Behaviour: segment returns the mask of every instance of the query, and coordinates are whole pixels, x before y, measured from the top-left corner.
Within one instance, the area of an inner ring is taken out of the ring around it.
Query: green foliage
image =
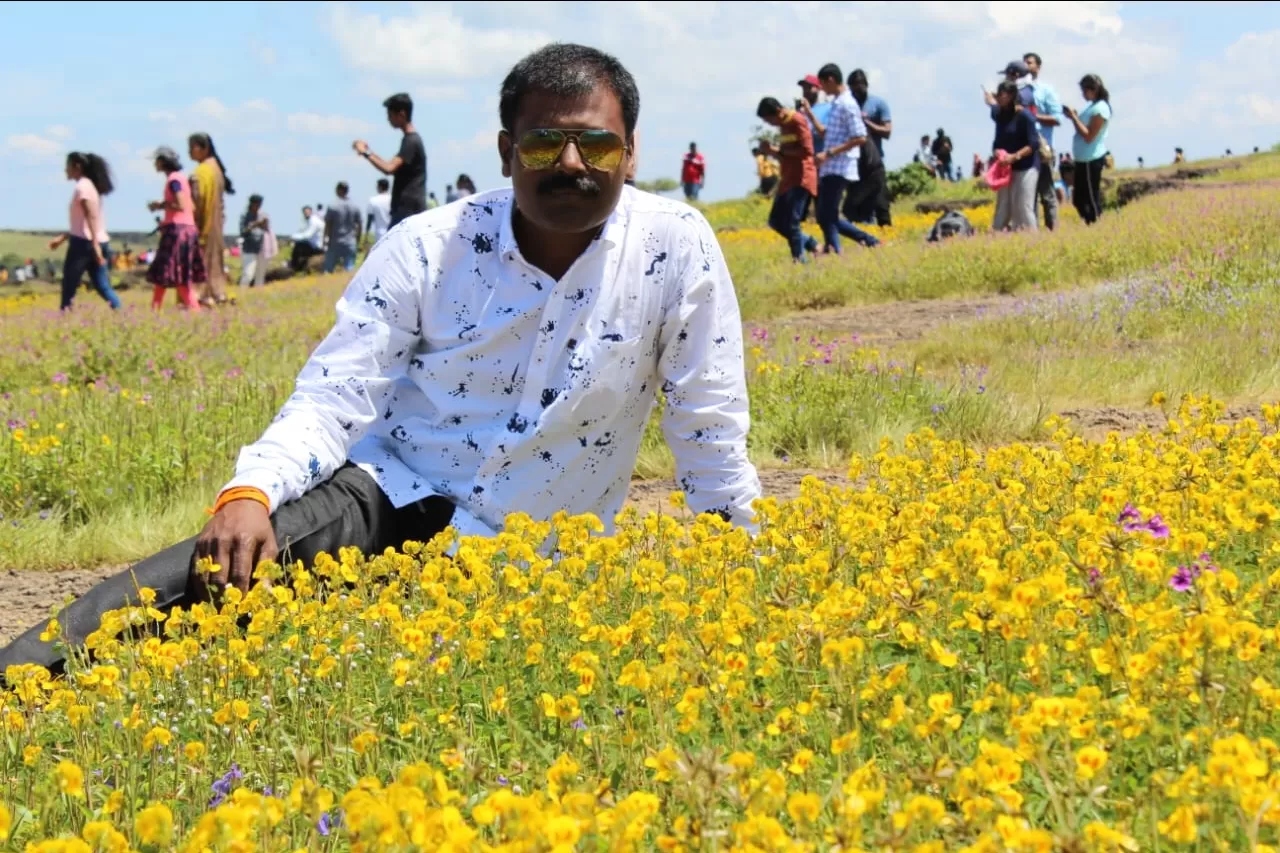
[[[752,149],[761,141],[767,142],[776,148],[781,145],[780,132],[775,126],[763,124],[758,124],[752,128],[751,134],[749,138],[749,144]]]
[[[937,185],[937,181],[928,171],[924,165],[916,162],[912,162],[899,169],[888,172],[886,176],[889,196],[891,200],[897,200],[901,198],[919,196],[931,192]]]
[[[636,181],[635,186],[641,190],[657,194],[661,194],[674,191],[680,187],[679,181],[669,178],[660,178],[650,181]]]

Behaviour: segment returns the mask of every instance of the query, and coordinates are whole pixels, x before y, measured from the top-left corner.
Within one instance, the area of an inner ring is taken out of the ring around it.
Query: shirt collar
[[[613,247],[621,246],[630,217],[633,194],[640,191],[625,185],[617,205],[604,225],[600,233],[587,252],[598,243]],[[514,234],[512,219],[516,206],[513,190],[506,190],[505,209],[499,213],[500,225],[498,239],[499,253],[502,258],[508,259],[519,254],[519,246]]]

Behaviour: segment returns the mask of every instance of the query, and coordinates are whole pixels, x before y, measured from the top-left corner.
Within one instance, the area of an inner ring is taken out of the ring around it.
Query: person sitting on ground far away
[[[57,616],[68,646],[80,645],[106,610],[120,608],[148,587],[158,610],[203,599],[226,586],[247,589],[260,559],[311,560],[349,545],[372,555],[410,540],[427,541],[449,527],[461,536],[492,536],[514,512],[545,520],[559,512],[596,514],[608,530],[622,506],[656,393],[663,391],[665,432],[690,509],[750,527],[761,484],[746,452],[749,415],[741,320],[730,274],[712,228],[701,214],[682,203],[624,186],[640,104],[633,77],[616,59],[589,47],[553,43],[520,60],[501,85],[498,146],[502,171],[512,185],[410,218],[379,242],[338,303],[336,325],[303,366],[294,393],[258,442],[246,447],[203,532],[100,584]],[[0,652],[0,669],[23,662],[59,667],[66,650],[40,638],[41,624]],[[210,576],[193,570],[199,558],[211,558],[219,569]]]
[[[303,206],[302,211],[304,225],[303,229],[292,236],[293,247],[290,259],[290,268],[296,273],[306,269],[308,259],[313,256],[322,255],[324,250],[324,241],[325,223],[324,219],[316,214],[311,206]]]
[[[913,162],[919,163],[924,166],[931,176],[936,176],[936,159],[932,152],[931,143],[931,136],[927,134],[921,137],[920,146],[913,157]]]
[[[1175,150],[1175,157],[1173,163],[1178,164],[1185,162],[1185,156],[1182,148],[1178,146]]]

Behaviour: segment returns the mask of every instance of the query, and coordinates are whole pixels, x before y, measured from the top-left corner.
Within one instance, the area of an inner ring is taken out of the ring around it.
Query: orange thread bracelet
[[[244,486],[246,487],[236,487],[225,490],[219,495],[212,510],[208,511],[210,515],[215,514],[227,504],[233,501],[247,499],[257,501],[270,512],[270,502],[268,496],[259,488]]]

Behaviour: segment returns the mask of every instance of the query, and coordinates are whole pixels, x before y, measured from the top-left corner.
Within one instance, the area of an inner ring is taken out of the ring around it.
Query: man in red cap
[[[798,81],[803,97],[795,102],[796,109],[807,118],[813,131],[813,144],[815,153],[822,151],[824,146],[825,127],[832,105],[830,101],[819,101],[823,91],[821,84],[816,75],[810,74]]]

